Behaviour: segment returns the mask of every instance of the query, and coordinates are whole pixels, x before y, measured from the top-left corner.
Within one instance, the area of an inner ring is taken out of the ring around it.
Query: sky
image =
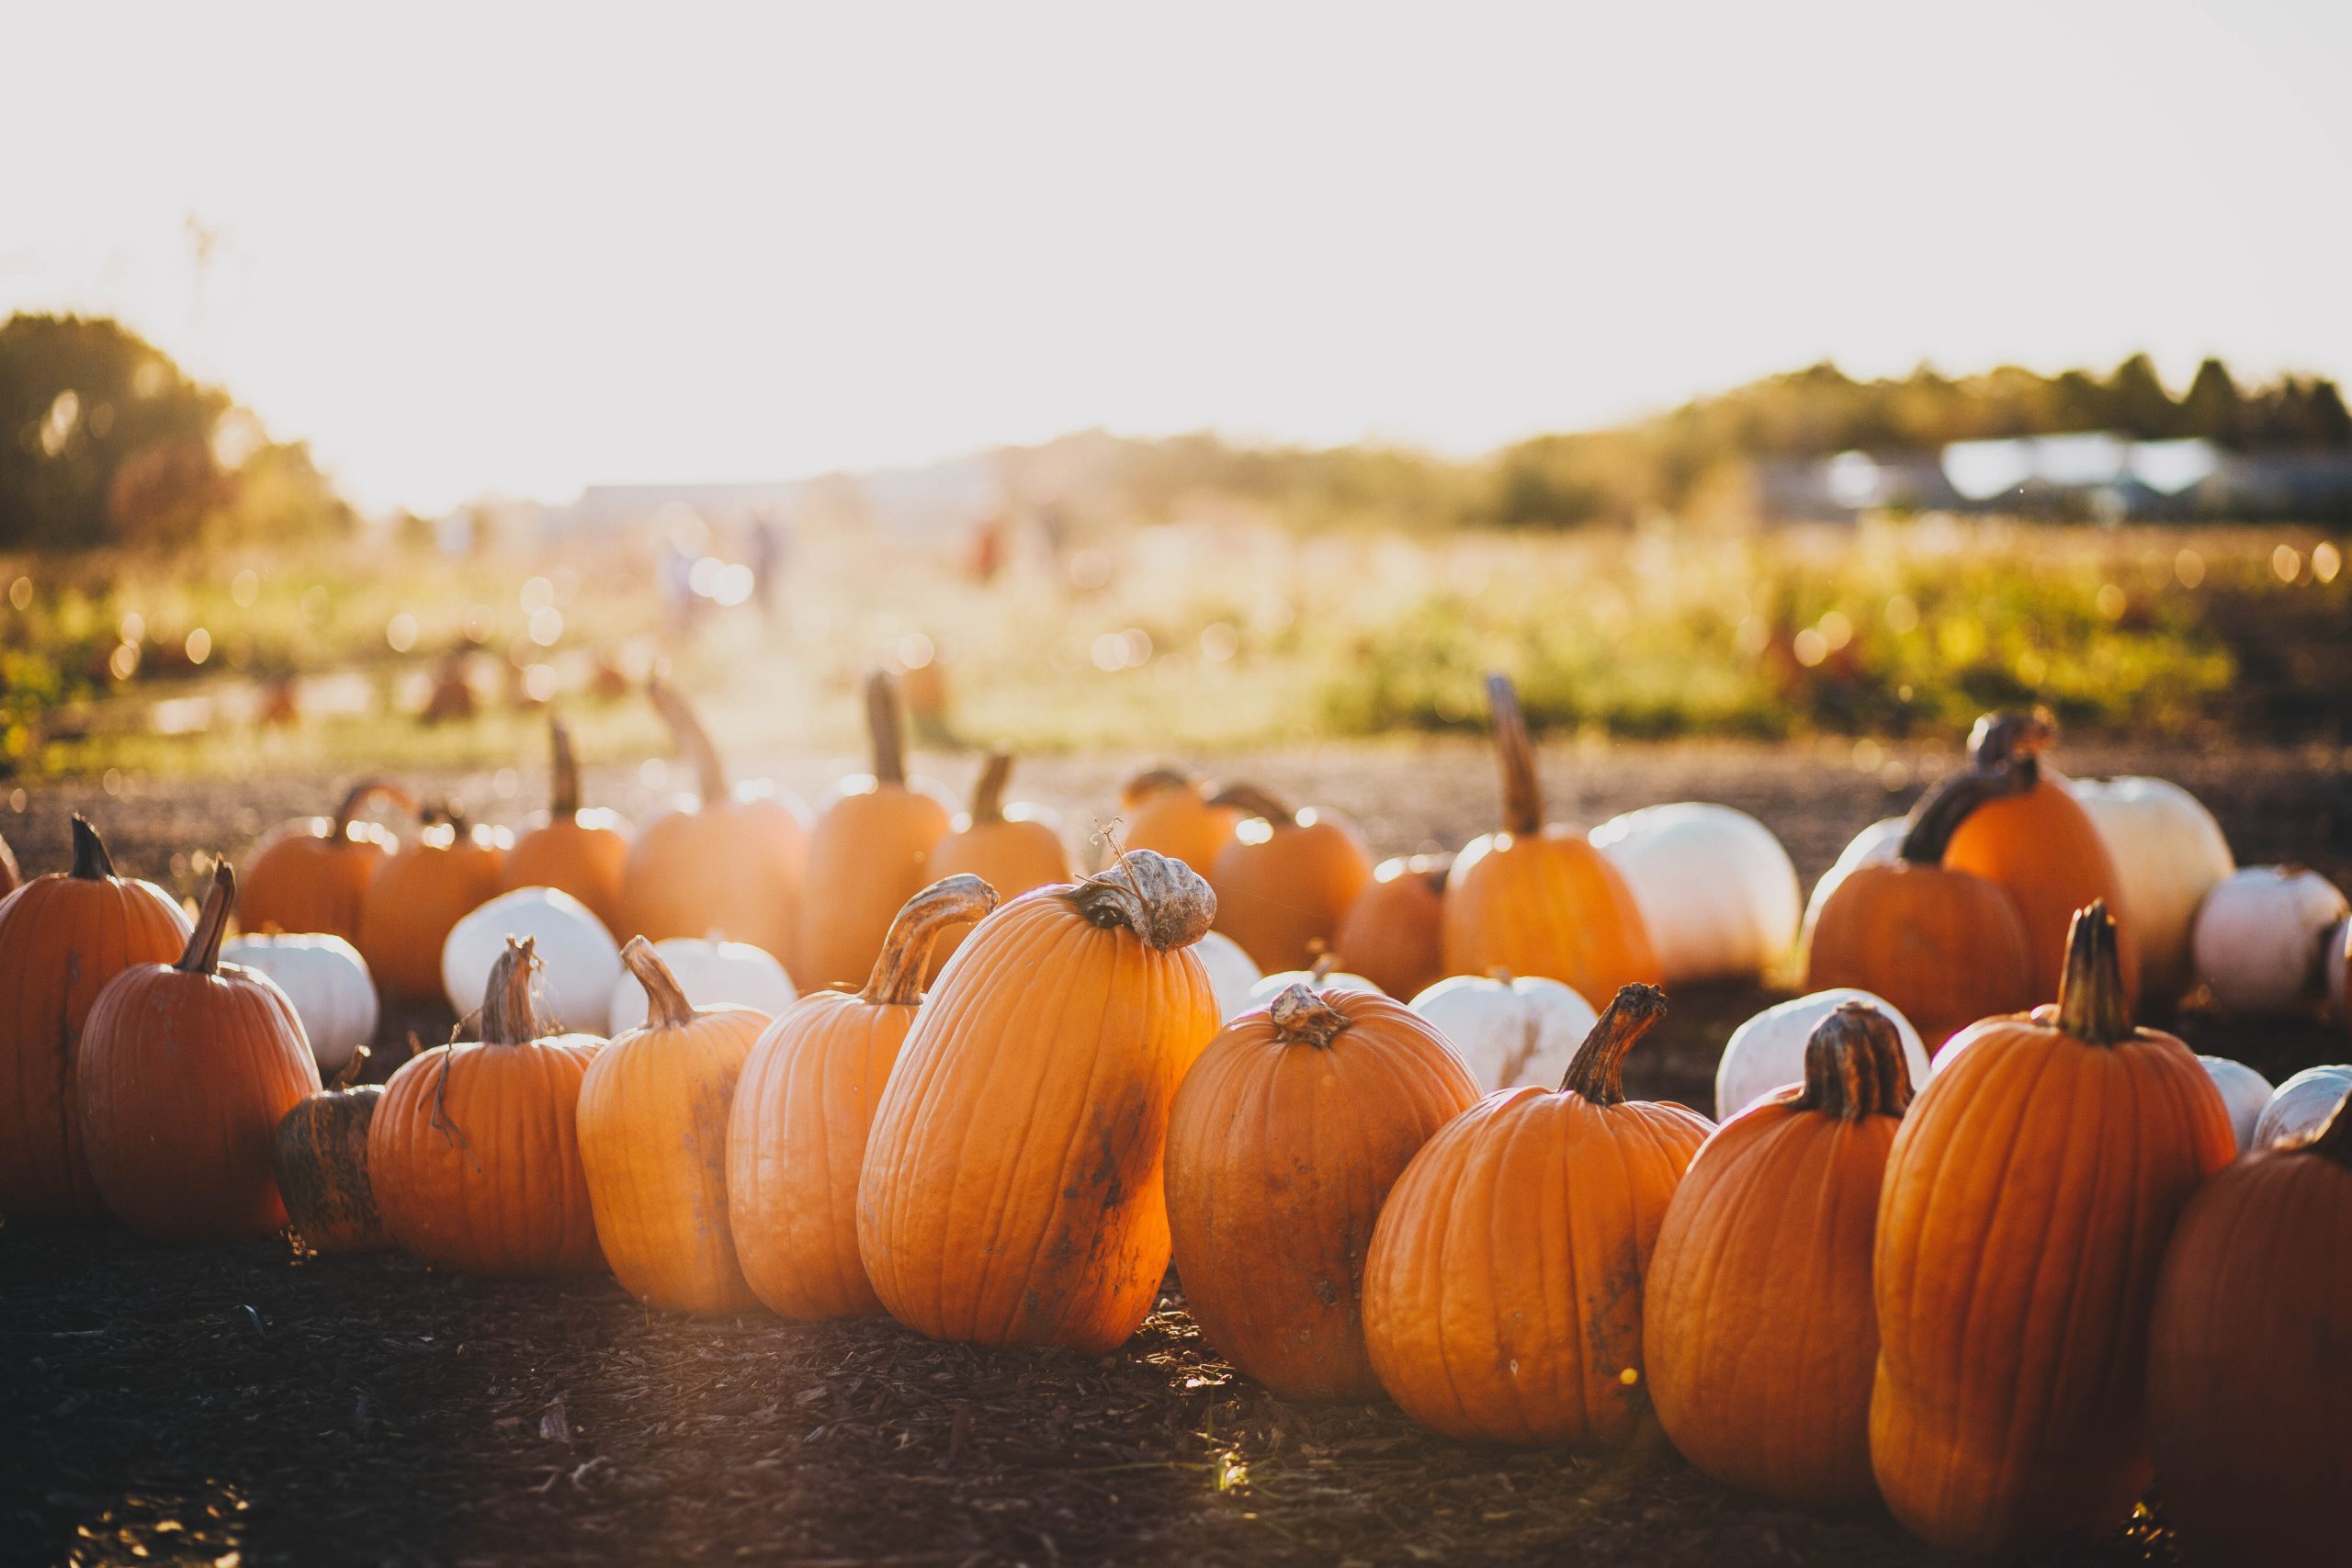
[[[1540,431],[1589,427],[1826,357],[1859,374],[2109,364],[2144,348],[2177,388],[2208,353],[2256,376],[2292,367],[2352,378],[2352,6],[2331,0],[1879,4],[1357,5],[657,6],[609,22],[568,6],[142,6],[0,0],[0,309],[114,313],[312,450],[363,505],[435,511],[486,492],[566,500],[584,483],[769,479],[924,459],[1089,427],[1320,443],[1373,438],[1465,454]]]

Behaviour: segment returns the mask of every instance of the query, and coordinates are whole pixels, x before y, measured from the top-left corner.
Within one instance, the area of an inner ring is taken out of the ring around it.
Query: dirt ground
[[[508,1284],[435,1275],[401,1258],[305,1259],[283,1243],[199,1250],[154,1247],[112,1231],[48,1232],[0,1227],[0,1562],[383,1563],[766,1562],[1483,1562],[1899,1564],[1937,1561],[1881,1517],[1821,1519],[1744,1499],[1695,1475],[1654,1437],[1622,1453],[1508,1452],[1468,1448],[1422,1434],[1390,1408],[1293,1406],[1238,1379],[1194,1334],[1176,1289],[1129,1346],[1104,1359],[932,1345],[884,1322],[808,1327],[763,1317],[705,1322],[648,1314],[606,1279]],[[1555,817],[1585,821],[1660,799],[1715,799],[1755,812],[1782,836],[1808,885],[1857,828],[1900,809],[1950,755],[1713,748],[1561,750],[1546,759]],[[29,874],[59,865],[70,810],[97,820],[122,867],[191,889],[190,848],[242,853],[269,823],[331,805],[341,780],[259,779],[231,784],[28,786],[24,809],[0,821]],[[2076,773],[2164,772],[2211,804],[2245,863],[2299,860],[2352,884],[2352,759],[2338,751],[2153,755],[2085,750],[2064,759]],[[1490,824],[1496,784],[1475,748],[1441,745],[1238,758],[1217,768],[1352,814],[1383,853],[1459,841]],[[1751,987],[1690,989],[1628,1066],[1631,1092],[1709,1106],[1713,1059],[1731,1027],[1774,995]],[[2240,1056],[2273,1077],[2347,1053],[2335,1026],[2234,1028],[2191,1007],[2178,1027],[2199,1048]],[[1042,761],[1023,769],[1014,794],[1056,806],[1074,826],[1108,814],[1125,764]],[[2131,1531],[2045,1560],[2096,1564],[2172,1562],[2160,1501]],[[435,779],[493,820],[520,821],[543,782],[531,774]],[[634,769],[591,773],[591,798],[641,811],[662,786]],[[442,1038],[447,1013],[418,1010],[387,1021],[383,1069],[416,1036]],[[775,759],[775,776],[812,795],[847,759]],[[945,757],[933,772],[960,788],[976,764]]]

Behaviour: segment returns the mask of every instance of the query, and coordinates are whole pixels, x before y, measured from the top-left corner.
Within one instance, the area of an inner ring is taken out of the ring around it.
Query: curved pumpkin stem
[[[1013,761],[1012,754],[1001,748],[994,748],[988,753],[973,791],[969,814],[972,825],[1001,821],[1003,818],[1003,800]]]
[[[413,817],[421,810],[415,796],[404,787],[389,780],[379,778],[362,781],[347,791],[336,808],[328,837],[331,841],[340,842],[347,839],[351,825],[378,800],[387,801],[398,809]]]
[[[648,997],[648,1027],[674,1028],[692,1022],[696,1010],[652,944],[640,935],[626,943],[620,954],[625,965],[639,981]]]
[[[903,785],[906,780],[904,724],[896,679],[888,671],[876,669],[866,678],[865,695],[874,761],[873,772],[878,786]]]
[[[72,818],[73,860],[69,875],[78,880],[101,880],[111,878],[115,874],[109,852],[95,827],[78,812]]]
[[[342,1067],[322,1086],[326,1091],[341,1091],[354,1086],[372,1055],[371,1046],[361,1044],[356,1047]]]
[[[1948,775],[1920,797],[1911,811],[1897,857],[1908,863],[1930,866],[1940,865],[1952,836],[1970,815],[1986,803],[2029,792],[2039,775],[2025,767],[2006,761],[1988,766],[1974,764]]]
[[[1487,677],[1492,734],[1502,769],[1504,801],[1504,829],[1517,838],[1540,833],[1543,826],[1544,807],[1534,750],[1512,682],[1498,671]]]
[[[1837,1008],[1815,1027],[1806,1043],[1804,1088],[1796,1107],[1855,1122],[1874,1114],[1901,1117],[1914,1094],[1898,1030],[1883,1011],[1864,1002],[1849,1001]]]
[[[540,963],[535,952],[535,937],[508,937],[505,950],[494,962],[486,985],[484,999],[478,1016],[481,1040],[483,1043],[513,1045],[526,1043],[542,1036],[534,1001],[532,978]]]
[[[2352,1092],[2336,1103],[2325,1122],[2301,1146],[2306,1151],[2323,1156],[2352,1168]]]
[[[1121,794],[1125,799],[1139,800],[1170,789],[1182,789],[1194,787],[1196,781],[1190,775],[1168,766],[1157,766],[1133,774],[1122,786]]]
[[[723,758],[692,705],[668,683],[657,677],[648,681],[646,694],[671,732],[679,750],[692,762],[697,774],[699,796],[705,805],[723,804],[731,795]]]
[[[1337,954],[1318,942],[1316,945],[1317,949],[1307,972],[1309,984],[1318,988],[1337,966]]]
[[[1278,1041],[1285,1044],[1304,1044],[1328,1050],[1339,1034],[1350,1026],[1347,1017],[1305,984],[1292,984],[1275,997],[1267,1010]]]
[[[175,967],[183,972],[210,976],[218,974],[220,950],[236,896],[236,883],[233,867],[224,859],[217,864],[210,889],[200,910],[185,950]]]
[[[560,718],[551,717],[549,722],[551,754],[550,820],[560,822],[575,818],[581,808],[581,791],[578,767],[569,727]]]
[[[2121,980],[2116,923],[2102,898],[2078,911],[2072,920],[2057,1003],[2057,1028],[2087,1043],[2110,1045],[2132,1038],[2135,1032]]]
[[[2012,769],[2022,775],[2027,789],[2038,780],[2038,756],[2057,740],[2057,728],[2048,709],[2038,707],[2029,714],[1985,714],[1973,726],[1969,744],[1973,762],[1980,769]]]
[[[895,916],[860,999],[877,1005],[911,1006],[922,1000],[923,977],[934,941],[950,926],[978,922],[998,907],[1001,896],[985,880],[968,873],[943,878],[913,896]]]
[[[1185,863],[1148,850],[1125,851],[1112,866],[1057,893],[1091,923],[1102,928],[1125,927],[1156,951],[1170,952],[1193,944],[1207,932],[1216,915],[1216,898],[1208,883]]]
[[[1563,1079],[1560,1092],[1574,1092],[1596,1106],[1607,1107],[1623,1103],[1622,1068],[1624,1056],[1637,1040],[1666,1015],[1668,998],[1657,987],[1636,983],[1621,987],[1577,1050]]]
[[[1279,796],[1260,786],[1246,783],[1224,784],[1205,803],[1211,807],[1238,808],[1250,817],[1265,818],[1271,825],[1280,828],[1293,825],[1296,818],[1296,812]]]

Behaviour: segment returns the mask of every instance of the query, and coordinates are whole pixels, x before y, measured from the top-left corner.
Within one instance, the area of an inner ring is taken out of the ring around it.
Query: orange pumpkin
[[[76,1055],[81,1122],[90,1176],[107,1209],[135,1232],[153,1240],[192,1243],[267,1236],[288,1223],[272,1161],[277,1124],[291,1108],[321,1089],[314,1058],[290,1000],[264,975],[220,963],[219,954],[235,897],[235,874],[223,861],[178,963],[132,965],[109,981],[91,1009]]]
[[[1625,1100],[1621,1085],[1624,1053],[1666,1011],[1663,993],[1644,985],[1622,988],[1586,1039],[1556,1093],[1532,1087],[1493,1092],[1443,1127],[1408,1165],[1378,1217],[1366,1263],[1363,1301],[1366,1345],[1381,1383],[1409,1417],[1461,1439],[1527,1444],[1627,1439],[1647,1405],[1643,1381],[1644,1277],[1673,1190],[1713,1124],[1680,1105]]]
[[[105,986],[130,965],[170,961],[183,953],[190,924],[167,892],[147,882],[116,876],[106,848],[93,826],[77,815],[73,820],[74,854],[70,871],[36,877],[0,901],[0,1214],[16,1221],[98,1219],[105,1212],[84,1156],[77,1089],[77,1047],[93,1004]]]
[[[728,1125],[737,1084],[752,1047],[770,1021],[765,1013],[741,1007],[694,1008],[650,943],[639,936],[623,949],[624,961],[650,1000],[648,1022],[611,1040],[582,1080],[577,1132],[600,1242],[620,1284],[652,1307],[729,1314],[758,1304],[739,1266],[729,1224],[726,1182]]]
[[[354,1255],[390,1249],[394,1245],[376,1202],[367,1161],[369,1129],[384,1091],[382,1084],[355,1085],[351,1082],[368,1058],[368,1047],[360,1046],[334,1083],[300,1100],[280,1119],[273,1138],[273,1166],[290,1225],[305,1245],[322,1255]]]
[[[1373,881],[1357,898],[1339,928],[1331,951],[1353,972],[1369,978],[1389,996],[1407,1001],[1447,975],[1443,952],[1444,888],[1453,858],[1442,854],[1390,859],[1377,866]]]
[[[552,782],[548,814],[519,837],[505,860],[502,879],[506,889],[547,886],[571,894],[594,913],[618,940],[633,934],[624,929],[623,884],[631,840],[626,821],[611,810],[582,808],[578,768],[568,728],[560,719],[551,719]]]
[[[930,856],[953,826],[949,809],[924,788],[908,784],[904,762],[903,720],[893,677],[877,670],[867,680],[865,693],[875,765],[873,774],[845,778],[811,833],[798,962],[788,965],[796,984],[804,989],[861,985],[879,955],[888,927],[902,905],[931,881]]]
[[[2114,921],[2097,904],[2075,921],[2056,1006],[1979,1023],[1948,1044],[1938,1072],[1907,1113],[1892,1148],[1879,1213],[1873,1275],[1882,1346],[1870,1416],[1872,1471],[1894,1517],[1925,1540],[1984,1554],[2011,1555],[2055,1538],[2111,1530],[2128,1517],[2152,1477],[2143,1426],[2148,1319],[2158,1262],[2177,1218],[2202,1179],[2230,1162],[2235,1145],[2226,1108],[2194,1055],[2173,1036],[2132,1028],[2120,978]]]
[[[763,783],[730,787],[723,758],[690,705],[673,689],[658,681],[648,683],[648,694],[697,773],[701,797],[644,821],[625,863],[621,927],[650,941],[720,936],[761,947],[786,966],[793,964],[799,924],[802,884],[808,855],[807,809],[797,797]]]
[[[1006,904],[978,929],[925,1002],[878,1104],[859,1184],[858,1251],[878,1299],[899,1322],[933,1337],[995,1345],[1056,1344],[1099,1355],[1125,1341],[1150,1308],[1170,1259],[1162,1178],[1168,1109],[1183,1074],[1217,1030],[1216,1010],[1206,973],[1189,949],[1209,928],[1215,896],[1189,867],[1150,852],[1130,852],[1113,868],[1073,886],[1041,888]]]
[[[1263,971],[1271,973],[1306,969],[1317,954],[1329,949],[1342,919],[1373,879],[1374,865],[1358,829],[1338,814],[1309,808],[1295,811],[1278,797],[1250,784],[1227,785],[1210,804],[1238,807],[1250,815],[1218,854],[1208,878],[1216,895],[1216,927],[1240,945]]]
[[[1373,1399],[1381,1392],[1364,1348],[1359,1302],[1366,1249],[1383,1201],[1409,1160],[1439,1128],[1477,1099],[1477,1084],[1441,1033],[1400,1003],[1374,993],[1313,990],[1294,984],[1265,1007],[1230,1021],[1187,1074],[1170,1112],[1166,1195],[1174,1259],[1191,1312],[1209,1343],[1241,1371],[1287,1399]]]
[[[1487,682],[1493,729],[1504,775],[1504,830],[1475,839],[1454,860],[1447,883],[1443,917],[1443,964],[1449,974],[1485,975],[1498,967],[1518,975],[1553,978],[1589,997],[1611,996],[1624,985],[1663,978],[1640,910],[1622,875],[1577,826],[1544,823],[1535,753],[1510,679],[1496,673]]]
[[[282,825],[263,840],[251,857],[242,881],[241,920],[245,931],[333,934],[356,941],[365,889],[396,848],[394,836],[379,825],[362,820],[360,815],[380,802],[413,815],[418,804],[405,789],[382,779],[360,783],[347,792],[333,817],[300,818]]]
[[[1878,1201],[1888,1154],[1912,1089],[1900,1039],[1890,1019],[1867,1004],[1849,1002],[1826,1016],[1806,1042],[1804,1085],[1770,1096],[1727,1122],[1702,1145],[1668,1208],[1645,1283],[1644,1347],[1651,1398],[1666,1434],[1695,1466],[1719,1481],[1798,1506],[1826,1508],[1867,1507],[1877,1497],[1870,1462],[1869,1415],[1878,1346],[1871,1274]]]
[[[532,938],[513,939],[494,964],[476,1021],[479,1041],[440,1046],[412,1058],[391,1076],[370,1124],[367,1154],[369,1179],[384,1225],[402,1250],[432,1267],[459,1273],[524,1277],[584,1272],[604,1268],[575,1132],[582,1081],[603,1042],[587,1035],[544,1035],[532,1003],[532,975],[538,965]]]
[[[1204,878],[1213,875],[1217,857],[1233,839],[1246,814],[1238,805],[1211,803],[1216,792],[1182,773],[1160,767],[1135,775],[1122,787],[1121,808],[1126,820],[1121,841],[1129,850],[1148,849],[1183,862]]]
[[[936,879],[968,874],[980,879],[1002,897],[1011,897],[1040,886],[1069,881],[1071,869],[1053,816],[1042,807],[1018,803],[1007,807],[1002,798],[1013,759],[1000,749],[989,753],[975,788],[968,815],[957,820],[953,830],[931,853],[928,869]],[[944,930],[933,947],[929,974],[934,979],[970,931],[967,924]]]
[[[857,1187],[874,1111],[917,1011],[929,953],[940,934],[980,919],[998,905],[997,894],[977,876],[959,874],[942,879],[910,900],[895,920],[867,985],[860,992],[822,991],[802,998],[762,1033],[743,1068],[729,1127],[727,1188],[729,1226],[745,1280],[763,1303],[785,1316],[805,1320],[870,1315],[883,1311],[859,1260],[856,1232]]]
[[[442,953],[450,931],[463,917],[502,891],[503,866],[511,837],[504,830],[469,825],[453,803],[425,807],[418,836],[385,861],[362,895],[357,932],[353,940],[381,992],[393,999],[431,999],[443,996]]]
[[[2177,1526],[2197,1559],[2220,1563],[2321,1563],[2343,1551],[2342,1505],[2352,1448],[2352,1100],[2346,1100],[2317,1132],[2251,1153],[2205,1184],[2182,1215],[2159,1274],[2151,1329],[2149,1408],[2152,1444],[2165,1519]]]

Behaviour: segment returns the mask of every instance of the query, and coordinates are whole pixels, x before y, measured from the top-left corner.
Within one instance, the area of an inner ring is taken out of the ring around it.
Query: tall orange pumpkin
[[[1347,970],[1366,976],[1390,996],[1407,1001],[1447,975],[1443,951],[1444,889],[1453,857],[1443,855],[1419,855],[1383,862],[1340,926],[1330,950]]]
[[[1013,760],[1007,751],[991,750],[976,784],[968,814],[956,821],[953,831],[938,843],[929,858],[929,873],[938,880],[964,874],[978,877],[1001,897],[1011,897],[1040,886],[1069,881],[1071,868],[1053,815],[1038,807],[1017,803],[1008,807],[1002,799]],[[944,929],[933,947],[929,973],[934,979],[968,933],[967,924]]]
[[[1507,677],[1495,673],[1487,682],[1494,735],[1504,777],[1504,830],[1475,839],[1454,860],[1449,875],[1443,910],[1443,957],[1448,974],[1485,975],[1495,969],[1558,980],[1587,997],[1609,996],[1629,983],[1654,983],[1662,977],[1640,909],[1623,876],[1577,826],[1545,823],[1536,759],[1514,688]]]
[[[1713,1124],[1680,1105],[1625,1100],[1621,1083],[1624,1053],[1666,1011],[1663,993],[1644,985],[1621,989],[1577,1052],[1558,1092],[1526,1087],[1490,1094],[1443,1127],[1408,1165],[1378,1217],[1366,1263],[1363,1301],[1366,1345],[1378,1379],[1408,1416],[1460,1439],[1527,1444],[1627,1439],[1647,1405],[1643,1382],[1644,1278],[1672,1192]]]
[[[1431,1134],[1477,1100],[1477,1084],[1441,1033],[1400,1003],[1374,993],[1313,990],[1295,984],[1266,1007],[1233,1020],[1188,1072],[1170,1112],[1166,1193],[1174,1259],[1191,1312],[1210,1344],[1240,1370],[1287,1399],[1372,1399],[1381,1393],[1364,1348],[1360,1300],[1366,1251],[1383,1200]]]
[[[443,996],[442,951],[450,931],[460,919],[501,892],[503,865],[512,837],[503,830],[471,825],[452,803],[425,807],[423,825],[414,840],[398,849],[371,878],[361,899],[357,933],[353,940],[383,995],[395,999],[430,999]]]
[[[1329,949],[1339,926],[1374,876],[1374,863],[1357,829],[1340,815],[1312,807],[1296,810],[1268,792],[1248,784],[1231,784],[1212,799],[1213,806],[1239,807],[1249,815],[1217,856],[1208,879],[1216,894],[1216,929],[1238,942],[1261,969],[1269,973],[1306,969],[1319,953]]]
[[[550,803],[548,815],[519,836],[506,858],[502,874],[505,889],[547,886],[571,894],[594,913],[618,940],[632,934],[624,927],[623,882],[632,838],[625,820],[610,810],[582,807],[579,771],[569,730],[560,719],[550,719],[552,762]]]
[[[2009,1554],[2060,1537],[2111,1530],[2127,1517],[2151,1479],[2144,1419],[2147,1334],[2157,1265],[2177,1218],[2201,1181],[2231,1160],[2235,1145],[2226,1108],[2194,1055],[2173,1036],[2132,1028],[2119,971],[2115,922],[2097,904],[2075,921],[2056,1005],[1979,1023],[1948,1044],[1938,1072],[1907,1113],[1892,1148],[1879,1211],[1874,1274],[1881,1350],[1871,1410],[1871,1455],[1878,1485],[1895,1518],[1925,1540],[1984,1554]]]
[[[946,876],[910,899],[894,922],[870,978],[860,992],[822,991],[802,998],[763,1032],[743,1068],[729,1126],[727,1194],[730,1231],[746,1280],[763,1303],[785,1316],[805,1320],[870,1315],[883,1311],[858,1257],[856,1228],[858,1183],[876,1106],[917,1012],[930,950],[942,932],[979,920],[998,905],[997,893],[975,875]]]
[[[1183,862],[1204,877],[1212,877],[1218,856],[1234,837],[1246,814],[1238,805],[1211,803],[1217,791],[1185,773],[1168,768],[1155,768],[1131,777],[1122,788],[1121,808],[1125,819],[1120,841],[1130,850],[1148,849]]]
[[[1039,889],[1006,904],[978,928],[925,1002],[878,1105],[859,1184],[858,1251],[879,1301],[899,1322],[933,1337],[995,1345],[1058,1344],[1092,1354],[1109,1351],[1131,1336],[1153,1303],[1170,1254],[1162,1179],[1168,1111],[1182,1077],[1217,1029],[1208,976],[1189,948],[1209,929],[1215,896],[1189,867],[1150,852],[1130,852],[1115,865],[1074,886]]]
[[[1870,1461],[1869,1414],[1878,1347],[1871,1274],[1878,1203],[1887,1156],[1912,1090],[1900,1039],[1887,1016],[1864,1003],[1848,1003],[1827,1015],[1806,1043],[1804,1085],[1774,1094],[1725,1122],[1701,1147],[1668,1208],[1645,1285],[1644,1345],[1651,1399],[1668,1437],[1696,1467],[1724,1483],[1805,1507],[1865,1507],[1877,1497]]]
[[[380,803],[413,815],[418,804],[406,789],[384,780],[369,780],[349,789],[332,818],[300,818],[284,824],[265,838],[250,858],[242,881],[240,912],[243,928],[254,932],[330,933],[356,941],[364,891],[396,848],[395,837],[380,826],[362,819],[362,814]]]
[[[235,874],[224,861],[178,962],[132,965],[109,981],[92,1007],[76,1055],[83,1138],[91,1178],[107,1209],[136,1233],[154,1240],[191,1244],[267,1236],[288,1223],[272,1161],[278,1120],[321,1087],[313,1056],[291,1002],[265,975],[220,963],[220,951],[235,899]]]
[[[0,901],[0,1215],[17,1221],[98,1219],[105,1212],[84,1156],[77,1089],[77,1048],[94,1001],[107,983],[133,964],[168,962],[182,953],[191,928],[177,904],[163,889],[144,881],[116,876],[105,845],[90,823],[76,815],[73,821],[74,853],[70,871],[36,877]]]
[[[644,1026],[615,1037],[598,1055],[582,1082],[577,1119],[580,1147],[602,1248],[621,1284],[650,1305],[685,1312],[729,1314],[758,1304],[738,1263],[729,1227],[726,1185],[728,1129],[732,1102],[744,1063],[769,1019],[765,1013],[741,1007],[694,1008],[650,943],[639,936],[623,949],[623,961],[646,991],[650,1014]]]

